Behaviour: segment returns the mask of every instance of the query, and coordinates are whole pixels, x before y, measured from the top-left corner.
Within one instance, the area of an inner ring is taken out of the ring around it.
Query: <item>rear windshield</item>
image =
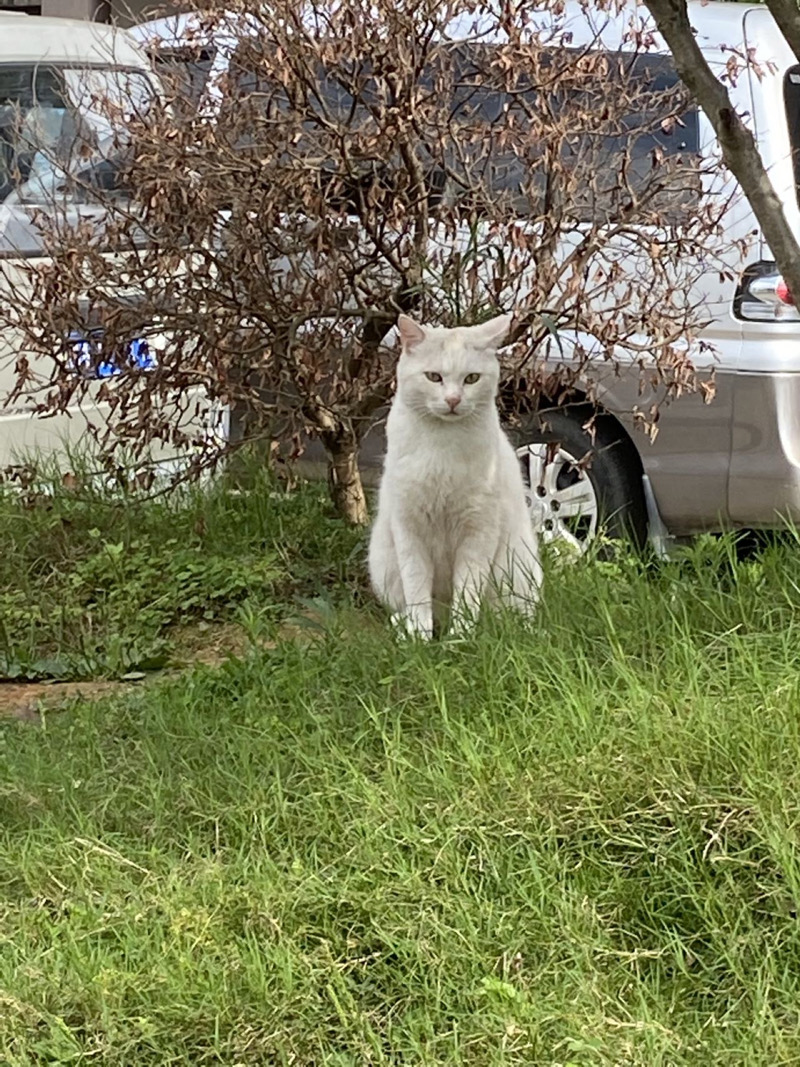
[[[153,83],[145,72],[107,68],[84,68],[0,63],[0,202],[45,203],[54,198],[77,195],[78,189],[98,181],[106,188],[114,188],[114,176],[127,122],[133,116],[146,111],[153,97]]]

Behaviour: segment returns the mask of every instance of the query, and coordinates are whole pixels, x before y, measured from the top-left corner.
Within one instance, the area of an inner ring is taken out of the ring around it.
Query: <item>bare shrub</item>
[[[48,254],[4,281],[14,292],[0,314],[19,338],[18,394],[37,386],[38,409],[51,414],[99,393],[111,410],[92,430],[110,464],[121,447],[142,454],[155,443],[191,448],[193,474],[253,440],[289,442],[294,455],[310,433],[327,449],[332,499],[349,522],[367,521],[357,456],[363,433],[391,397],[394,358],[388,338],[399,310],[442,325],[471,322],[504,310],[516,313],[503,397],[509,418],[542,395],[557,402],[577,386],[590,398],[598,376],[632,368],[657,389],[660,404],[701,385],[710,399],[713,383],[698,383],[689,354],[708,315],[693,286],[719,253],[724,202],[697,197],[716,182],[718,162],[698,153],[696,115],[665,59],[648,53],[645,40],[632,29],[623,51],[605,53],[575,44],[555,5],[362,0],[299,5],[279,0],[268,5],[241,3],[198,16],[195,59],[201,60],[200,39],[217,33],[233,43],[233,59],[211,116],[185,99],[192,69],[160,66],[168,95],[115,120],[99,167],[96,146],[77,143],[62,180],[85,217],[13,180],[14,210],[35,222]],[[237,433],[227,441],[200,431],[188,417],[210,402],[228,406],[236,416]],[[131,338],[146,340],[154,367],[125,359]],[[102,345],[84,345],[78,374],[74,339],[102,328]],[[114,358],[119,372],[97,381],[97,366]],[[658,404],[638,417],[653,428]]]

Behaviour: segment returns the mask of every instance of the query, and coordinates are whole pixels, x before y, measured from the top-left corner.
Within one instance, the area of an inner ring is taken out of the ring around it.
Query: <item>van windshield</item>
[[[153,84],[146,72],[103,68],[75,68],[20,64],[0,64],[0,203],[47,203],[51,200],[80,195],[79,188],[98,183],[112,189],[128,120],[146,111],[153,96]]]

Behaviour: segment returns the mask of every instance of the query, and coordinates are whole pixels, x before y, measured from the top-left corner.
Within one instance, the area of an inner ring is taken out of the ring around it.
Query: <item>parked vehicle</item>
[[[716,398],[707,406],[698,394],[683,397],[665,410],[655,442],[633,429],[631,413],[636,404],[646,409],[648,395],[640,396],[638,367],[620,376],[609,373],[596,386],[600,416],[593,440],[583,427],[594,410],[576,393],[576,404],[534,412],[518,434],[519,453],[530,481],[531,518],[546,539],[561,537],[581,547],[605,524],[612,534],[627,528],[640,541],[648,537],[663,546],[665,534],[680,535],[725,527],[774,527],[784,518],[800,520],[800,314],[781,279],[751,209],[731,178],[718,179],[713,191],[705,181],[697,190],[698,207],[710,197],[732,198],[719,259],[708,265],[695,294],[710,319],[701,346],[691,351],[698,371],[716,370]],[[748,117],[763,158],[791,225],[800,234],[800,68],[767,9],[761,6],[699,0],[688,7],[702,50],[715,70],[723,72],[734,50],[759,57],[760,77],[746,73],[728,85],[735,108]],[[192,16],[173,16],[134,28],[135,36],[162,62],[181,68],[194,102],[212,121],[229,69],[235,62],[235,33],[203,39]],[[625,37],[631,11],[593,16],[578,5],[568,6],[573,45],[615,52],[632,47]],[[719,148],[703,112],[692,108],[675,143],[678,151],[718,156]],[[666,89],[678,81],[667,49],[657,39],[651,54],[660,57],[660,77]],[[381,457],[380,432],[367,437],[362,457],[364,465],[376,467]],[[559,360],[575,342],[588,339],[559,335]],[[595,455],[589,467],[577,466],[588,451]]]
[[[71,226],[85,221],[99,226],[101,208],[92,202],[91,185],[114,191],[117,167],[111,146],[119,141],[113,124],[142,109],[161,89],[147,57],[126,33],[112,27],[71,20],[6,13],[0,15],[0,296],[11,303],[25,298],[25,271],[37,257],[44,256],[41,217],[47,215]],[[66,414],[37,419],[35,411],[47,389],[52,368],[43,360],[30,361],[30,378],[22,394],[0,410],[0,469],[34,455],[59,454],[86,441],[87,424],[102,421],[110,406],[99,398],[70,407]],[[99,383],[123,371],[127,362],[145,368],[152,364],[159,337],[131,338],[130,351],[117,356],[102,351],[102,323],[96,322],[90,331],[82,328],[82,309],[76,307],[76,328],[65,335],[65,352],[73,355],[75,373],[96,378]],[[17,381],[18,360],[25,357],[20,336],[5,328],[0,337],[0,397],[8,397]]]

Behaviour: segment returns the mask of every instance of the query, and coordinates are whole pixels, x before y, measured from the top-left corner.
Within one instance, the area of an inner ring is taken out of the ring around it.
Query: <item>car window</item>
[[[566,85],[557,77],[554,88],[546,86],[549,69],[573,62],[580,53],[565,49],[543,54],[540,73],[543,83],[508,97],[484,85],[481,72],[490,61],[490,46],[472,45],[455,50],[455,89],[452,106],[454,120],[491,128],[506,113],[523,129],[528,111],[540,108],[557,122],[559,114],[571,116],[572,128],[560,140],[560,163],[555,173],[557,179],[570,172],[576,180],[571,207],[581,222],[600,221],[615,211],[621,199],[658,189],[651,202],[667,218],[680,218],[685,203],[692,202],[699,192],[699,129],[697,108],[688,104],[676,114],[679,78],[669,57],[623,53],[591,53],[597,59],[606,58],[605,78],[567,79]],[[496,150],[492,140],[477,141],[469,172],[464,179],[465,188],[476,182],[507,198],[510,210],[539,213],[544,210],[546,187],[551,177],[532,144],[526,157]],[[633,103],[627,115],[612,108],[612,120],[604,125],[600,120],[608,94],[617,85],[623,101],[627,94]],[[624,167],[628,185],[618,179]],[[663,162],[661,170],[654,167],[654,158]]]
[[[78,189],[100,174],[105,187],[112,187],[116,161],[125,141],[125,128],[130,119],[147,108],[153,97],[154,85],[145,72],[102,68],[76,68],[18,64],[0,64],[0,202],[46,203],[53,199],[78,196]]]

